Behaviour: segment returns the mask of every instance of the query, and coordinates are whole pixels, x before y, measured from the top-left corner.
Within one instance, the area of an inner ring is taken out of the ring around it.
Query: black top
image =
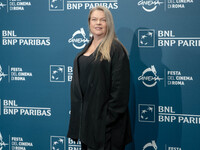
[[[90,73],[91,69],[91,65],[92,61],[90,60],[92,60],[94,56],[93,53],[89,56],[81,55],[78,60],[79,66],[78,64],[79,72],[79,78],[81,90],[83,96],[83,98],[85,94],[87,89],[88,83],[88,76]]]

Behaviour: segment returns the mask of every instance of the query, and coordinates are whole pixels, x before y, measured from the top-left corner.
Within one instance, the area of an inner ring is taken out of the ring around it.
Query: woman
[[[129,113],[128,109],[129,93],[129,60],[124,46],[117,40],[114,29],[114,25],[112,15],[108,9],[99,5],[91,10],[88,18],[89,28],[92,35],[92,38],[88,45],[76,57],[74,63],[73,77],[71,85],[71,115],[68,136],[74,140],[80,139],[82,147],[82,150],[124,150],[126,145],[132,140],[131,134]]]

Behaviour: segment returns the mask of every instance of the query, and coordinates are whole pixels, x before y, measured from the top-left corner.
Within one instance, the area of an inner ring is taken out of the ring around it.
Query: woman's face
[[[107,27],[106,18],[104,12],[100,10],[97,10],[93,11],[90,17],[89,25],[90,29],[90,32],[93,34],[94,38],[99,37],[97,38],[102,38],[106,35]]]

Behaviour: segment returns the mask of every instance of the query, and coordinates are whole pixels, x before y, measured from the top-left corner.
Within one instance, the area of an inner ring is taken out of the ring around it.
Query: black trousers
[[[111,150],[110,143],[105,144],[104,147],[99,147],[101,148],[96,149],[89,147],[85,144],[81,142],[81,150]]]
[[[83,143],[81,143],[81,150],[114,150],[112,149],[111,148],[111,143],[108,143],[103,146],[105,147],[101,147],[97,149],[91,148],[86,145]],[[117,150],[125,150],[125,144],[124,147],[122,149],[118,149]],[[117,149],[116,148],[115,149],[115,150]]]
[[[82,142],[81,143],[81,150],[111,150],[111,140],[110,129],[107,129],[105,137],[105,144],[103,148],[103,146],[98,148],[99,149],[96,149],[89,147],[85,144]]]
[[[85,144],[82,142],[81,143],[81,150],[125,150],[125,144],[122,148],[118,149],[120,148],[116,148],[112,147],[111,138],[110,133],[107,133],[106,136],[104,148],[103,146],[96,149],[89,147]]]
[[[89,147],[85,144],[82,142],[81,143],[81,150],[125,150],[125,145],[120,148],[114,148],[116,147],[112,146],[111,139],[111,128],[107,128],[106,130],[105,137],[105,143],[103,148],[103,146],[96,149]]]

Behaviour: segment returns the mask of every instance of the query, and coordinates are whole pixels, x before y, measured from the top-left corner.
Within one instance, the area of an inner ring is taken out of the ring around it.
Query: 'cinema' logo
[[[80,28],[80,30],[78,30],[75,32],[74,33],[72,36],[73,37],[69,39],[68,41],[70,44],[71,42],[73,46],[77,49],[81,49],[85,47],[85,45],[90,41],[86,38],[86,34],[83,28]]]
[[[155,141],[153,139],[152,142],[150,142],[144,145],[143,150],[149,149],[149,147],[154,148],[152,149],[157,150],[157,146]]]
[[[0,66],[0,81],[2,81],[3,77],[8,76],[8,74],[5,74],[2,70],[1,64]]]
[[[155,1],[151,0],[141,0],[138,2],[138,6],[142,6],[143,10],[145,10],[147,12],[152,12],[156,10],[159,5],[160,7],[160,5],[164,3],[162,2],[161,2],[158,0],[153,0]]]
[[[150,69],[150,67],[146,69],[142,72],[142,75],[138,77],[139,82],[141,80],[143,84],[147,87],[154,87],[157,83],[159,81],[163,80],[163,78],[159,78],[161,77],[157,76],[157,72],[154,66],[153,64]]]
[[[0,3],[0,10],[6,6],[6,4],[3,4],[1,1]]]
[[[4,146],[5,148],[8,144],[3,141],[3,138],[1,132],[0,133],[0,150],[2,150]]]

